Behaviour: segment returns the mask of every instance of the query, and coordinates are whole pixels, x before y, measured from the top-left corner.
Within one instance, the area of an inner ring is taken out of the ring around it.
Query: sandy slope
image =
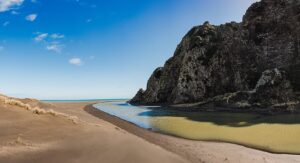
[[[56,162],[76,162],[80,163],[84,162],[88,163],[97,162],[128,162],[132,163],[139,162],[165,162],[167,163],[186,162],[184,159],[156,145],[147,142],[142,139],[116,127],[106,122],[93,117],[81,110],[85,103],[78,103],[73,105],[70,111],[64,109],[64,107],[57,107],[50,105],[44,105],[46,107],[71,113],[71,110],[75,110],[75,114],[84,120],[78,120],[74,121],[65,117],[59,115],[45,114],[38,115],[19,107],[6,104],[0,103],[0,162],[7,163],[30,162],[38,162],[42,163],[47,162],[51,163]]]

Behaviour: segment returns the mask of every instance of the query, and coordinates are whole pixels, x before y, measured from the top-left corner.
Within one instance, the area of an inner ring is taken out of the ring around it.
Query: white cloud
[[[46,49],[50,51],[53,51],[57,53],[61,53],[62,49],[63,49],[63,45],[57,42],[52,42],[46,46]]]
[[[2,25],[5,27],[9,25],[11,23],[9,21],[5,21]]]
[[[45,33],[37,32],[33,34],[37,35],[34,38],[35,41],[40,43],[44,46],[46,50],[52,51],[56,53],[61,53],[64,47],[64,44],[57,40],[64,38],[65,36],[63,34],[55,33],[51,34]]]
[[[69,61],[70,64],[79,66],[83,64],[82,60],[79,58],[71,58]]]
[[[51,35],[51,38],[54,39],[61,39],[65,37],[64,35],[55,33]]]
[[[24,0],[0,0],[0,12],[3,12],[8,11],[22,5],[22,4]]]
[[[40,33],[33,39],[38,42],[42,41],[48,37],[48,33]]]
[[[31,21],[32,22],[36,20],[37,16],[37,14],[31,14],[27,16],[24,18],[28,21]]]

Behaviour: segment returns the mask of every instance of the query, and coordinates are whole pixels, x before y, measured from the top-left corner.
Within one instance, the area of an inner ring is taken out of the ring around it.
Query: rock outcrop
[[[189,31],[178,46],[173,57],[168,60],[163,67],[156,69],[149,80],[145,91],[140,90],[134,98],[130,102],[134,104],[173,104],[190,103],[204,101],[229,94],[235,94],[235,98],[240,100],[240,104],[244,103],[248,107],[256,106],[263,107],[269,107],[283,104],[293,103],[297,103],[296,91],[300,93],[300,0],[264,0],[253,4],[247,11],[241,23],[232,22],[218,26],[212,25],[207,22],[200,26],[196,26]]]
[[[293,88],[288,78],[286,73],[275,68],[271,70],[267,70],[263,72],[261,77],[258,81],[254,89],[249,91],[242,91],[231,93],[229,93],[215,97],[207,104],[212,103],[216,106],[235,108],[251,109],[256,108],[264,108],[266,109],[271,108],[275,110],[284,111],[294,111],[297,104],[297,100],[296,96],[293,91]]]

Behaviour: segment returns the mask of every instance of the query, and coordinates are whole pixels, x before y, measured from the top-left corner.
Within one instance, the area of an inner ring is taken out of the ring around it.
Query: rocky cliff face
[[[156,69],[149,80],[145,91],[140,90],[134,98],[130,102],[136,104],[151,104],[164,103],[169,104],[190,103],[194,102],[205,101],[231,93],[236,93],[235,96],[240,95],[238,92],[248,92],[247,98],[242,98],[236,97],[237,100],[231,102],[235,103],[243,101],[250,107],[255,104],[259,106],[267,107],[294,102],[297,103],[296,92],[300,92],[300,0],[264,0],[253,4],[247,11],[241,23],[237,23],[233,22],[218,26],[211,25],[207,22],[200,26],[196,26],[189,31],[178,46],[173,57],[168,60],[163,67]],[[218,104],[223,105],[224,102],[218,101]]]

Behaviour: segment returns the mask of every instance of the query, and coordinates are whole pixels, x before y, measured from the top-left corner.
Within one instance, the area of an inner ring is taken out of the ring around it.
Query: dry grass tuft
[[[79,122],[79,121],[78,117],[74,116],[67,116],[68,120],[71,120],[74,124],[78,124]]]
[[[27,142],[23,139],[22,139],[20,135],[16,138],[16,139],[10,142],[8,142],[8,145],[16,145],[27,146],[31,146],[33,145]]]
[[[48,114],[52,115],[53,116],[58,116],[58,112],[55,111],[51,109],[49,111],[48,109]]]
[[[39,107],[38,106],[34,107],[33,107],[28,104],[24,103],[18,99],[5,96],[0,94],[0,102],[4,103],[5,104],[19,107],[32,112],[33,113],[39,115],[43,115],[48,114],[52,116],[58,117],[59,116],[63,117],[71,121],[73,122],[71,123],[78,124],[79,122],[79,121],[78,117],[74,116],[72,116],[62,113],[57,112],[51,109],[50,110],[46,110]]]

